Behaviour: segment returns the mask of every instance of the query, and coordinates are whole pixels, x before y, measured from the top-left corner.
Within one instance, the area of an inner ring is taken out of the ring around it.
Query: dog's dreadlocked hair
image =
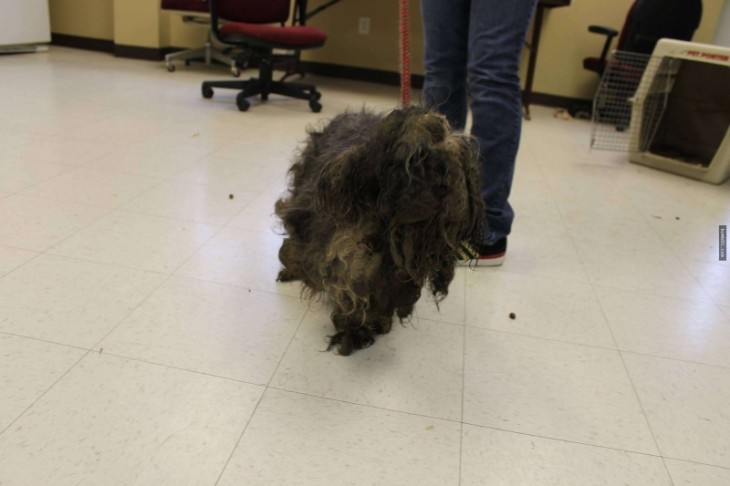
[[[372,344],[375,335],[389,332],[394,313],[401,321],[411,315],[423,287],[427,285],[437,302],[445,297],[452,279],[460,240],[479,233],[484,210],[479,191],[480,179],[474,146],[468,137],[452,133],[444,117],[422,108],[411,107],[392,111],[386,116],[365,111],[338,115],[321,131],[312,131],[299,159],[290,169],[289,194],[275,204],[287,235],[278,254],[283,267],[278,276],[279,281],[302,280],[311,295],[326,291],[335,308],[331,316],[337,332],[330,339],[329,349],[335,346],[342,356]]]

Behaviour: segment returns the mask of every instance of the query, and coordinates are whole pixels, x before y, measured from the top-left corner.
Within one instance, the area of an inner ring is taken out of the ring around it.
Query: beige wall
[[[160,19],[160,0],[49,0],[51,27],[53,33],[108,40],[112,40],[117,44],[157,48],[161,47],[165,28]]]
[[[124,45],[157,48],[161,46],[160,0],[114,0],[114,13],[115,43]]]
[[[208,29],[205,25],[183,22],[181,16],[173,13],[162,12],[160,18],[161,26],[163,27],[161,41],[163,46],[168,46],[192,48],[200,47],[205,43]]]
[[[595,74],[582,70],[582,58],[600,54],[603,37],[587,32],[588,25],[601,24],[620,29],[632,0],[573,0],[571,6],[546,11],[534,85],[535,92],[578,98],[592,98],[598,80]],[[50,0],[53,32],[114,40],[118,44],[155,48],[171,46],[180,47],[198,47],[204,42],[206,29],[200,26],[183,24],[181,17],[159,12],[159,0]],[[304,53],[305,59],[322,62],[392,71],[399,69],[398,24],[398,2],[394,0],[343,0],[309,22],[326,30],[330,38],[324,48]],[[413,73],[423,74],[422,52],[423,39],[420,15],[419,0],[411,0],[411,33]],[[695,35],[695,41],[708,43],[712,40],[724,0],[704,0],[703,22]],[[357,33],[358,19],[364,16],[371,17],[371,33],[363,36]],[[326,0],[310,0],[310,10],[322,4]],[[527,55],[523,55],[522,71],[524,76]]]
[[[108,40],[114,39],[114,27],[113,10],[114,0],[49,0],[49,6],[51,22],[51,29],[54,33]]]
[[[305,53],[305,59],[337,64],[351,65],[368,68],[395,71],[399,70],[399,35],[398,4],[397,0],[341,0],[343,1],[313,18],[310,23],[327,31],[328,41],[324,48]],[[422,53],[423,49],[423,35],[420,17],[419,0],[410,0],[411,20],[411,45],[413,73],[423,73]],[[371,17],[370,35],[358,35],[358,21],[360,17]],[[310,9],[322,4],[324,0],[310,0]]]

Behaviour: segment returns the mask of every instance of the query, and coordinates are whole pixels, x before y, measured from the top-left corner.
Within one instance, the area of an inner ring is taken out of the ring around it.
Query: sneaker
[[[474,266],[497,266],[502,265],[506,255],[507,243],[507,238],[505,237],[491,245],[477,244],[470,241],[462,241],[457,264],[460,265],[471,266],[473,261]]]

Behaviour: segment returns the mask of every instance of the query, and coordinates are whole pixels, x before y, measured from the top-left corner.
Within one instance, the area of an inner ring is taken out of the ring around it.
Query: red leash
[[[401,105],[405,107],[410,105],[411,95],[411,70],[410,47],[410,27],[409,4],[409,0],[400,0],[399,16],[400,46],[400,70],[401,98]]]

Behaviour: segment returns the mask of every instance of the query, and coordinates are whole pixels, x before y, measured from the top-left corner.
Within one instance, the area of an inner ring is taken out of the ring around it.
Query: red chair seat
[[[209,11],[208,3],[203,0],[162,0],[161,8],[165,10],[200,12],[208,13]]]
[[[221,35],[240,35],[276,44],[296,47],[313,46],[323,45],[328,35],[320,29],[314,27],[297,25],[291,26],[286,26],[262,24],[254,24],[238,22],[230,22],[223,25],[220,29]]]

